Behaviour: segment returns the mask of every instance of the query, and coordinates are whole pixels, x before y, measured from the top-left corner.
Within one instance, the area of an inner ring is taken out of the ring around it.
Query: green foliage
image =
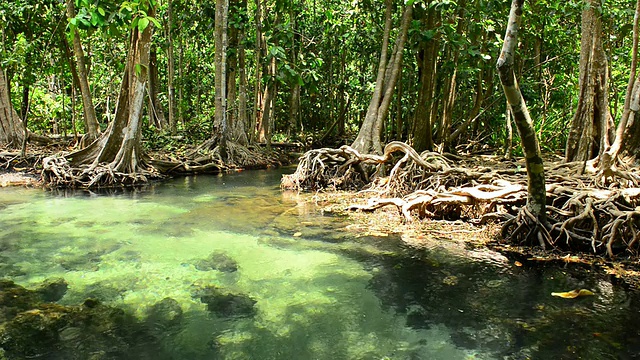
[[[178,113],[184,122],[178,124],[179,131],[189,142],[199,142],[211,136],[214,107],[214,37],[215,3],[180,0],[171,0],[172,23],[168,22],[168,2],[153,0],[75,0],[76,16],[67,20],[64,2],[53,0],[15,0],[0,2],[0,30],[3,41],[0,47],[0,64],[12,80],[12,101],[19,106],[22,86],[33,85],[30,125],[37,131],[50,132],[55,118],[63,131],[70,131],[71,108],[70,101],[72,77],[57,28],[66,28],[69,37],[78,29],[89,62],[91,91],[102,128],[114,112],[127,51],[128,35],[131,30],[143,31],[153,25],[161,100],[164,110],[168,110],[167,34],[171,31],[176,62],[175,84]],[[322,134],[344,114],[344,132],[351,135],[357,131],[366,112],[374,86],[384,23],[384,3],[380,1],[328,1],[276,0],[262,1],[265,16],[262,22],[266,51],[258,64],[256,55],[255,1],[230,0],[229,28],[245,34],[240,40],[246,50],[249,114],[253,114],[254,90],[275,81],[277,92],[273,130],[274,140],[287,140],[316,132]],[[419,64],[425,44],[435,44],[438,55],[434,98],[436,118],[441,114],[446,85],[456,69],[456,99],[452,119],[454,129],[471,115],[479,82],[487,96],[482,105],[482,115],[460,139],[460,143],[481,138],[484,144],[499,147],[504,140],[505,110],[498,79],[494,72],[495,62],[501,47],[509,4],[499,0],[463,1],[440,0],[426,1],[407,0],[394,3],[390,51],[396,37],[402,6],[415,6],[404,55],[400,98],[395,94],[384,131],[385,135],[395,131],[395,122],[399,117],[404,121],[402,141],[410,137],[419,86]],[[581,1],[542,0],[527,3],[516,64],[519,81],[544,146],[549,150],[562,150],[578,94]],[[602,5],[604,44],[609,59],[611,112],[616,118],[620,114],[628,79],[633,9],[629,3],[616,0]],[[160,135],[156,129],[145,129],[144,136],[154,146],[173,150],[175,140]],[[301,89],[299,117],[290,120],[291,93],[298,85]],[[275,78],[257,78],[258,69],[265,69],[273,58],[276,64]],[[427,16],[435,16],[434,26],[425,26]],[[50,80],[62,84],[55,90],[49,91]],[[229,55],[239,55],[238,49],[229,49]],[[135,71],[140,75],[146,70],[137,65]],[[77,104],[76,114],[81,114],[81,106]],[[79,115],[78,128],[83,125]]]

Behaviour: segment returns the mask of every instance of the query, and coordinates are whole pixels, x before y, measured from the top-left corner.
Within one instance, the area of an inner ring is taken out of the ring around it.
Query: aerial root
[[[136,172],[130,173],[119,172],[114,170],[111,164],[102,164],[84,165],[77,167],[73,167],[66,158],[59,156],[52,156],[43,159],[43,164],[42,177],[46,187],[51,188],[107,188],[112,187],[135,186],[141,185],[146,183],[151,179],[157,179],[162,178],[162,175],[152,170],[147,170],[140,168]]]
[[[544,219],[537,218],[526,206],[527,199],[526,172],[515,164],[493,159],[485,159],[479,164],[477,160],[427,152],[419,154],[404,143],[393,142],[386,147],[383,155],[364,155],[347,146],[336,149],[316,149],[304,154],[295,173],[283,178],[282,187],[299,190],[339,189],[359,190],[365,201],[348,206],[348,210],[372,211],[393,205],[406,223],[423,218],[454,220],[461,218],[480,225],[490,222],[502,222],[502,237],[512,243],[549,249],[567,250],[614,256],[626,255],[636,256],[640,255],[640,187],[629,187],[640,177],[634,172],[625,172],[626,185],[618,188],[600,188],[594,174],[578,175],[585,163],[547,163],[547,213]],[[384,167],[390,170],[387,175],[382,172]]]

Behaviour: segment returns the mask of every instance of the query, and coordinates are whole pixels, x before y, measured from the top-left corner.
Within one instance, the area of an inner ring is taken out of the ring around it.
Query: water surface
[[[220,177],[203,176],[175,179],[142,190],[101,194],[88,192],[54,193],[23,189],[2,189],[0,195],[0,276],[32,289],[47,279],[64,278],[70,286],[60,305],[80,305],[89,297],[122,310],[151,331],[131,352],[114,350],[109,358],[138,359],[148,355],[155,359],[534,359],[634,359],[640,351],[639,303],[637,294],[626,291],[609,278],[585,268],[515,266],[512,260],[484,251],[451,251],[442,246],[423,251],[408,248],[396,237],[375,237],[346,231],[348,223],[298,199],[296,194],[282,193],[278,187],[280,171],[251,171]],[[176,301],[184,315],[170,326],[156,322],[152,308],[168,298]],[[247,302],[222,310],[206,303],[206,293],[213,288]],[[551,292],[571,290],[584,287],[595,292],[595,296],[569,300],[551,297]],[[64,329],[60,342],[92,343],[69,329]],[[63,359],[55,348],[39,356],[48,359]]]

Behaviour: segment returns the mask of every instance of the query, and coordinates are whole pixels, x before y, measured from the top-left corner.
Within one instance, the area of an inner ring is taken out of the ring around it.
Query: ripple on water
[[[90,297],[122,309],[150,327],[162,341],[153,350],[153,359],[429,359],[566,358],[571,354],[587,359],[624,352],[617,345],[637,350],[638,326],[626,321],[606,322],[601,318],[628,319],[629,309],[638,308],[637,297],[623,298],[610,281],[578,276],[563,269],[513,269],[505,259],[491,252],[453,250],[440,245],[424,252],[404,247],[397,237],[356,236],[346,231],[342,218],[325,218],[305,205],[282,199],[277,190],[259,188],[253,179],[242,174],[238,177],[182,179],[157,187],[154,194],[60,198],[36,196],[31,201],[12,204],[2,209],[1,240],[7,240],[0,262],[0,270],[22,284],[36,286],[46,278],[63,277],[70,286],[61,303],[78,305]],[[574,302],[564,302],[550,297],[552,291],[566,291],[578,286],[593,289],[599,296]],[[82,339],[77,327],[68,327],[60,335],[63,340]],[[617,335],[627,329],[627,340]],[[602,334],[594,342],[594,333]]]

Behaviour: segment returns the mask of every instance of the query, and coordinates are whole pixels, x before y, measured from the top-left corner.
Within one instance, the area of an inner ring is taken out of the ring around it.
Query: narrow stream
[[[79,326],[67,327],[50,336],[51,346],[24,350],[32,358],[57,359],[404,359],[640,359],[640,294],[629,292],[607,276],[576,266],[520,267],[500,255],[483,252],[450,252],[445,247],[419,251],[406,246],[396,237],[363,236],[346,230],[348,223],[279,190],[280,171],[251,171],[220,177],[203,176],[175,179],[139,191],[104,194],[81,192],[64,194],[25,189],[0,189],[0,276],[32,290],[48,279],[62,278],[69,284],[60,305],[79,306],[88,298],[125,312],[119,326],[91,334]],[[596,295],[572,299],[553,298],[550,293],[586,288]],[[133,329],[125,339],[115,336],[128,326]],[[0,359],[21,359],[8,350]]]

